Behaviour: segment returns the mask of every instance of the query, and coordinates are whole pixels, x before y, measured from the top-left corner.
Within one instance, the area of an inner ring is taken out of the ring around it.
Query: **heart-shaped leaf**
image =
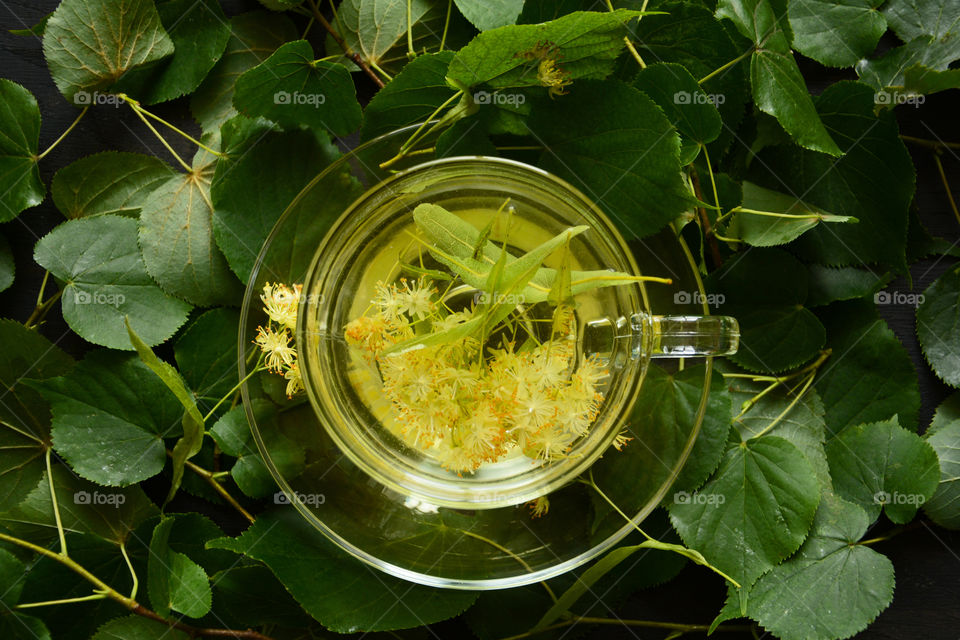
[[[54,204],[68,218],[78,218],[108,213],[137,216],[145,198],[164,181],[174,176],[173,170],[164,162],[155,157],[136,153],[107,151],[86,156],[59,170],[51,183],[51,194]]]
[[[41,118],[38,105],[32,93],[20,85],[6,79],[0,79],[0,184],[4,185],[0,195],[0,223],[12,220],[24,209],[38,205],[45,195],[45,187],[40,178],[37,162]]]

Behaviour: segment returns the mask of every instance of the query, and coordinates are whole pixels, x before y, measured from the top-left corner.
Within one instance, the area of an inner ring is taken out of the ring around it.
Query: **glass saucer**
[[[693,447],[705,411],[710,378],[709,359],[696,376],[686,375],[688,405],[676,409],[690,415],[682,424],[644,418],[658,411],[657,399],[637,403],[624,426],[632,441],[620,451],[608,450],[581,478],[549,493],[547,513],[536,512],[531,503],[483,509],[442,507],[398,492],[370,477],[339,449],[305,395],[287,401],[283,396],[283,378],[271,375],[256,377],[242,386],[242,396],[254,438],[272,475],[301,515],[340,547],[366,563],[400,578],[432,586],[466,589],[495,589],[522,585],[554,577],[594,558],[620,541],[664,499]],[[395,155],[417,127],[412,126],[367,142],[319,172],[284,211],[261,250],[250,277],[243,304],[239,340],[243,354],[260,325],[267,324],[260,297],[265,283],[302,283],[324,235],[353,202],[397,172],[436,159],[432,150],[419,151],[384,170],[378,166]],[[645,239],[630,239],[629,230],[622,228],[641,272],[670,275],[673,285],[648,289],[650,310],[660,315],[691,313],[690,298],[706,299],[691,253],[671,227]],[[674,373],[679,366],[690,370],[699,359],[655,360],[649,365]],[[290,440],[305,451],[304,460],[291,461]],[[252,363],[240,361],[240,377],[245,380]]]

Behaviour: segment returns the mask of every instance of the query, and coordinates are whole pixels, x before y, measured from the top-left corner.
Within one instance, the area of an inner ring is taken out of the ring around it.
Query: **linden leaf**
[[[128,316],[132,325],[147,344],[152,346],[167,340],[187,319],[191,306],[166,294],[156,286],[146,271],[137,242],[137,220],[112,214],[68,221],[58,226],[37,243],[34,253],[35,261],[64,283],[62,302],[63,316],[69,326],[82,337],[90,342],[116,349],[132,349],[123,319]]]
[[[643,93],[618,81],[609,80],[601,82],[579,82],[563,100],[539,100],[534,105],[529,124],[532,134],[546,149],[537,165],[566,179],[582,190],[626,232],[635,238],[655,233],[690,207],[691,198],[681,178],[679,155],[679,138],[659,107]]]
[[[181,375],[200,400],[205,400],[212,406],[232,389],[238,381],[237,363],[238,357],[238,344],[237,335],[240,319],[239,313],[235,309],[217,308],[205,312],[185,328],[174,345],[174,356]]]
[[[858,222],[855,218],[830,214],[797,198],[744,181],[742,185],[743,198],[741,208],[733,222],[733,233],[745,242],[753,246],[775,246],[788,243],[823,222],[839,223]]]
[[[238,406],[229,411],[215,423],[209,432],[223,452],[238,459],[229,472],[238,486],[247,496],[258,498],[267,497],[277,491],[277,485],[265,463],[253,438],[244,407]],[[260,435],[270,453],[270,460],[284,478],[296,478],[304,468],[305,453],[303,447],[280,432],[265,430]],[[275,415],[276,409],[273,404],[262,400],[253,400],[251,406],[259,425],[270,425],[265,418]]]
[[[0,79],[0,184],[4,184],[0,197],[0,223],[12,220],[24,209],[38,205],[45,195],[45,187],[40,178],[37,162],[41,118],[38,105],[32,93],[20,85],[6,79]]]
[[[717,18],[729,18],[739,31],[756,45],[750,61],[750,76],[754,101],[760,110],[774,116],[800,146],[838,157],[842,152],[821,121],[790,48],[790,38],[787,28],[769,0],[720,0],[717,7]]]
[[[806,303],[807,307],[813,307],[825,305],[835,301],[847,300],[872,296],[892,279],[891,273],[887,272],[878,275],[871,268],[841,267],[837,268],[814,264],[808,264],[808,297]]]
[[[142,201],[138,237],[144,264],[149,274],[165,292],[200,306],[235,303],[243,290],[215,243],[212,226],[213,207],[206,178],[201,174],[178,174],[168,178]]]
[[[447,8],[437,0],[410,0],[406,2],[398,2],[394,0],[343,0],[337,8],[335,27],[351,51],[361,56],[367,63],[389,69],[393,58],[394,48],[402,44],[405,53],[409,11],[410,24],[414,29],[435,14],[443,21]],[[340,46],[328,36],[325,49],[330,54],[341,51]],[[416,42],[426,35],[414,32],[415,50],[420,51],[426,48]],[[439,32],[428,28],[429,38],[439,41]],[[443,27],[442,21],[438,27]]]
[[[399,74],[381,90],[377,92],[364,111],[360,138],[367,140],[403,127],[427,120],[433,112],[452,96],[453,92],[445,80],[446,72],[454,52],[446,51],[432,54],[421,55],[409,62]]]
[[[790,26],[793,32],[793,46],[801,53],[827,66],[840,67],[849,67],[873,52],[886,29],[887,23],[884,17],[876,8],[881,2],[874,0],[842,0],[838,1],[816,0],[790,0],[788,8]]]
[[[698,143],[710,143],[719,136],[722,128],[722,119],[717,109],[695,79],[684,66],[674,63],[655,63],[648,66],[639,73],[631,85],[649,95],[664,111],[670,121],[685,138]]]
[[[503,26],[515,24],[524,6],[524,0],[454,0],[457,7],[464,16],[481,32]]]
[[[174,53],[174,45],[161,23],[160,17],[152,0],[63,0],[47,22],[43,38],[44,55],[55,83],[67,100],[79,104],[90,104],[91,94],[109,88],[132,69],[159,61]]]
[[[938,457],[940,466],[940,481],[935,493],[923,506],[924,511],[929,518],[940,526],[953,529],[960,529],[960,420],[956,419],[936,427],[932,424],[925,437],[926,442],[932,446]]]
[[[960,386],[960,316],[957,311],[960,306],[960,268],[953,268],[935,281],[923,292],[923,300],[916,309],[917,334],[926,359],[936,374],[949,385],[956,387]]]
[[[818,509],[810,536],[796,554],[760,578],[747,595],[747,614],[771,633],[784,640],[830,640],[852,636],[866,627],[893,599],[894,567],[888,558],[859,542],[871,521],[863,509],[832,494],[825,494]]]
[[[171,100],[193,92],[201,83],[223,54],[231,34],[230,26],[218,0],[159,0],[156,5],[163,27],[168,33],[174,45],[174,55],[155,67],[133,69],[127,73],[114,89],[123,91],[136,96],[145,104],[154,104]]]
[[[630,19],[643,14],[639,11],[619,9],[613,12],[575,12],[546,23],[534,25],[514,25],[483,32],[458,52],[450,64],[447,75],[453,85],[459,87],[472,87],[485,83],[494,88],[548,86],[540,75],[540,65],[545,60],[554,60],[564,79],[570,80],[606,78],[613,70],[614,61],[625,46],[626,24]]]
[[[350,133],[359,126],[362,112],[356,98],[354,84],[349,72],[344,66],[336,63],[316,60],[311,46],[306,40],[298,40],[283,45],[267,59],[237,79],[233,101],[237,109],[248,115],[265,117],[287,127],[295,127],[301,124],[343,135]]]
[[[202,617],[210,611],[212,600],[212,594],[209,580],[204,570],[195,562],[185,555],[171,549],[169,543],[171,531],[177,519],[168,516],[161,519],[154,529],[150,542],[150,555],[148,563],[148,588],[151,604],[156,612],[165,617],[173,610],[194,618]]]
[[[910,156],[899,137],[898,127],[891,113],[874,114],[874,95],[870,88],[858,83],[843,81],[828,87],[815,102],[823,120],[845,152],[842,158],[834,159],[815,152],[784,145],[766,148],[757,155],[758,161],[751,163],[750,180],[756,184],[792,195],[814,206],[822,207],[835,214],[856,217],[859,224],[822,225],[807,232],[792,245],[793,250],[806,260],[832,265],[859,265],[875,263],[904,268],[908,210],[914,194],[914,169]]]
[[[112,620],[100,626],[90,640],[189,640],[189,636],[184,632],[171,627],[167,624],[139,616],[132,615],[127,617]]]
[[[899,426],[895,417],[887,421],[848,427],[827,443],[826,451],[835,488],[839,495],[863,507],[873,520],[878,517],[882,507],[888,518],[895,523],[903,524],[912,520],[920,506],[932,497],[938,486],[940,468],[936,453],[929,443]]]
[[[230,21],[231,34],[223,54],[191,97],[191,111],[205,133],[219,130],[220,126],[236,114],[233,104],[235,81],[240,75],[264,61],[281,45],[298,37],[296,28],[286,15],[256,11],[233,16]]]
[[[896,336],[879,316],[871,303],[862,300],[833,303],[817,312],[828,332],[827,346],[838,356],[827,362],[818,374],[817,387],[826,408],[825,418],[829,437],[852,425],[883,420],[898,414],[900,424],[911,430],[917,429],[920,398],[917,374],[905,349]]]
[[[136,153],[108,151],[84,157],[59,170],[51,181],[51,195],[54,203],[66,218],[77,218],[105,214],[116,214],[137,216],[145,198],[165,180],[174,176],[174,172],[169,165],[155,157]]]
[[[794,445],[783,438],[767,434],[729,447],[718,469],[697,494],[702,500],[675,501],[669,508],[672,522],[687,546],[699,551],[713,564],[743,585],[751,584],[755,579],[793,553],[806,537],[820,498],[820,489],[815,473],[804,454]]]
[[[112,486],[125,486],[156,475],[164,466],[167,455],[163,438],[180,435],[182,408],[158,377],[133,355],[104,351],[93,351],[66,376],[31,383],[51,405],[53,420],[52,434],[54,447],[81,476],[97,483]]]
[[[213,540],[208,543],[208,548],[227,549],[264,562],[308,613],[332,631],[340,633],[383,631],[417,627],[455,616],[467,609],[478,597],[473,592],[433,588],[411,583],[380,573],[349,556],[312,527],[291,508],[280,512],[265,512],[239,537]]]

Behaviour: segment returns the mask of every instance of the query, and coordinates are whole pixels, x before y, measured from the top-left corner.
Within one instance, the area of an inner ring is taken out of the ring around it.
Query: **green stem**
[[[302,34],[300,39],[306,39],[307,35],[312,27],[316,23],[315,17],[310,14],[306,14],[309,16],[309,20]]]
[[[221,404],[233,396],[240,387],[255,374],[266,370],[266,368],[258,366],[232,387],[230,391],[225,394],[203,418],[205,424],[214,414]]]
[[[26,328],[31,328],[41,322],[49,310],[60,298],[62,296],[63,290],[61,289],[49,299],[36,307],[30,316],[25,322]]]
[[[700,552],[680,545],[662,542],[652,537],[644,531],[611,500],[599,487],[595,482],[591,470],[588,474],[589,481],[580,480],[590,487],[622,517],[642,535],[646,538],[646,546],[657,549],[677,553],[713,571],[738,588],[742,587],[737,581],[709,563]]]
[[[139,583],[137,574],[131,562],[124,543],[121,542],[120,547],[121,553],[125,561],[132,578],[132,585],[130,597],[131,600],[135,600],[138,590]]]
[[[954,142],[947,142],[936,140],[932,140],[901,134],[899,137],[905,142],[911,143],[916,145],[938,150],[953,148],[954,149],[960,149],[960,143]]]
[[[162,144],[184,169],[189,173],[193,171],[193,168],[182,159],[157,130],[143,114],[143,113],[131,104],[131,107],[134,112],[154,134]]]
[[[42,304],[46,286],[50,275],[49,271],[45,269],[44,275],[39,292],[37,298],[35,307],[38,307]]]
[[[456,92],[433,111],[417,129],[401,146],[399,151],[395,156],[379,165],[382,170],[394,164],[406,156],[411,148],[423,137],[433,131],[436,126],[442,123],[441,119],[432,125],[430,124],[436,117],[441,112],[462,95],[465,92],[461,89]]]
[[[24,431],[6,421],[0,420],[0,425],[4,426],[23,436],[32,440],[41,445],[45,445],[44,441],[34,435]]]
[[[52,450],[49,446],[45,452],[45,462],[53,512],[60,542],[60,553],[64,558],[68,555],[64,529],[62,523],[59,507],[54,485],[52,472],[51,455]]]
[[[763,429],[751,438],[752,439],[760,437],[772,430],[784,417],[790,413],[812,384],[816,376],[816,371],[809,373],[806,381],[800,391],[794,395],[794,397],[784,410],[779,414]]]
[[[333,27],[321,13],[315,0],[308,0],[308,5],[316,21],[321,24],[341,49],[346,57],[350,59],[366,73],[371,78],[378,88],[382,88],[386,85],[376,74],[362,57],[348,46],[343,38]],[[339,22],[339,17],[334,7],[334,17]],[[331,0],[331,8],[333,4]]]
[[[749,49],[736,58],[728,62],[702,78],[697,83],[702,85],[702,84],[708,81],[717,75],[730,68],[749,55],[753,53],[753,49]]]
[[[446,14],[443,32],[442,33],[439,51],[443,51],[445,47],[445,43],[449,27],[451,15],[452,10],[453,0],[448,0],[448,4]]]
[[[40,161],[52,151],[76,126],[85,115],[89,109],[89,107],[84,107],[78,116],[72,123],[48,148],[35,157],[36,161]]]
[[[532,567],[518,555],[495,541],[475,533],[462,529],[458,529],[459,532],[467,536],[481,541],[490,545],[514,559],[529,573],[533,573]],[[558,602],[554,591],[545,581],[541,581],[540,583],[554,602]]]
[[[188,134],[169,122],[145,109],[135,100],[122,93],[118,96],[126,102],[137,112],[151,118],[167,127],[173,131],[199,147],[217,157],[226,157],[223,153],[213,149]]]
[[[375,61],[371,60],[369,63],[372,69],[381,74],[386,81],[388,82],[392,81],[392,76],[386,71],[379,66]]]
[[[23,609],[74,603],[98,600],[104,599],[108,597],[106,593],[97,593],[87,596],[63,599],[21,604],[16,605],[15,608],[19,609]]]
[[[408,58],[412,58],[416,56],[413,40],[412,31],[412,0],[406,0],[406,7],[407,31]]]
[[[256,519],[245,509],[239,503],[217,480],[214,476],[214,473],[195,464],[187,460],[184,465],[202,478],[236,510],[252,524]],[[168,455],[172,455],[172,452],[168,451]]]

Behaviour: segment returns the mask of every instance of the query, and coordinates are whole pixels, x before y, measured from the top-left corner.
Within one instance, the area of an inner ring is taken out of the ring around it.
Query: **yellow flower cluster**
[[[269,320],[266,327],[259,325],[254,342],[259,346],[264,355],[264,361],[268,370],[283,375],[287,382],[286,393],[289,398],[304,390],[298,364],[296,349],[292,344],[301,293],[301,285],[297,284],[290,287],[280,283],[276,284],[266,283],[260,297]]]
[[[572,311],[564,305],[555,311],[552,338],[539,344],[529,336],[521,346],[502,336],[495,349],[470,335],[430,346],[384,354],[386,348],[420,334],[451,329],[474,318],[475,309],[451,313],[438,299],[437,291],[429,280],[422,278],[413,283],[402,279],[399,285],[380,283],[368,313],[351,321],[344,330],[348,343],[359,350],[365,360],[378,367],[383,391],[392,406],[387,426],[408,445],[429,454],[448,469],[459,473],[475,471],[486,462],[495,462],[518,450],[533,459],[550,460],[566,455],[574,441],[586,434],[598,413],[604,398],[599,389],[608,372],[595,359],[587,359],[575,371],[575,340]],[[510,331],[494,333],[500,337]]]

